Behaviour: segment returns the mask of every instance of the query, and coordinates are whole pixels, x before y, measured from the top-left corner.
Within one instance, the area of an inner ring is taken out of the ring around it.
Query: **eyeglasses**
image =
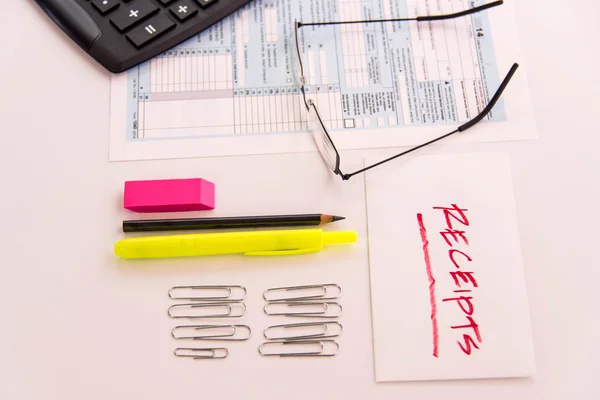
[[[305,70],[302,60],[299,38],[299,28],[306,26],[317,26],[368,23],[397,22],[405,22],[409,21],[424,22],[439,21],[457,18],[480,12],[487,9],[502,5],[505,1],[499,0],[456,13],[430,16],[420,16],[412,18],[402,18],[369,20],[318,22],[306,23],[295,21],[295,33],[296,56],[293,65],[295,78],[301,90],[308,115],[308,125],[322,158],[333,172],[344,180],[348,180],[353,176],[364,172],[444,139],[459,132],[463,132],[481,121],[490,113],[519,67],[517,63],[513,65],[493,96],[479,114],[453,131],[410,149],[401,153],[359,170],[348,174],[343,173],[340,168],[340,155],[333,141],[314,102],[307,97]]]

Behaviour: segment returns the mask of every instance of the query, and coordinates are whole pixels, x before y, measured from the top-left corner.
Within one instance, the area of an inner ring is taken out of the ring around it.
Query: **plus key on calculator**
[[[99,63],[112,72],[122,72],[160,54],[204,30],[246,5],[251,0],[35,0],[67,35]]]

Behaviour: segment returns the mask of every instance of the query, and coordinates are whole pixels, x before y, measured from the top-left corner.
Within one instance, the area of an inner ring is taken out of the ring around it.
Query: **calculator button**
[[[181,0],[170,7],[171,13],[177,17],[180,21],[184,21],[192,16],[197,13],[196,7],[187,0]]]
[[[120,31],[124,31],[139,22],[158,11],[158,8],[148,0],[139,0],[126,7],[123,7],[110,18],[110,20]]]
[[[159,3],[160,1],[163,5],[167,5],[173,2],[175,0],[159,0]]]
[[[117,0],[92,0],[92,3],[99,12],[104,15],[108,13],[119,6],[119,4]]]
[[[173,21],[163,14],[160,14],[129,32],[126,36],[131,42],[139,48],[165,33],[176,25]]]
[[[217,0],[196,0],[196,1],[200,6],[204,8],[209,6],[210,5],[214,3],[216,3]]]

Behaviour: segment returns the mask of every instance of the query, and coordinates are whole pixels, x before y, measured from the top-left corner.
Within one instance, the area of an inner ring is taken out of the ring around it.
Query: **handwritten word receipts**
[[[473,289],[479,287],[472,271],[465,271],[460,265],[456,258],[463,258],[459,261],[473,262],[472,258],[466,253],[469,243],[466,230],[461,230],[470,225],[465,213],[467,209],[459,208],[455,203],[450,207],[433,207],[433,210],[442,210],[446,223],[445,229],[439,233],[448,246],[448,263],[449,269],[447,279],[452,279],[456,287],[451,295],[442,299],[442,303],[447,303],[454,307],[459,307],[462,311],[466,320],[460,321],[460,324],[450,326],[450,329],[458,331],[463,337],[457,342],[461,350],[468,355],[472,354],[473,349],[479,349],[478,343],[482,342],[480,330],[474,316],[475,308],[473,301]],[[431,316],[433,328],[433,353],[434,357],[439,357],[439,333],[437,323],[437,306],[435,296],[435,278],[432,271],[429,253],[429,242],[427,238],[427,232],[423,220],[423,214],[419,213],[417,219],[423,246],[425,264],[429,283],[431,310]],[[454,227],[457,223],[461,225],[461,229]],[[463,248],[460,251],[457,247]],[[469,286],[468,290],[465,285]]]
[[[433,380],[530,376],[534,373],[533,349],[514,198],[508,156],[501,154],[430,156],[410,158],[387,168],[369,171],[366,177],[367,208],[376,381]]]

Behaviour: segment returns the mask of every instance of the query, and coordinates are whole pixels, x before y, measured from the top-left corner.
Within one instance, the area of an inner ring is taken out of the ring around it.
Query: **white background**
[[[540,139],[532,142],[468,145],[445,143],[426,153],[507,151],[511,157],[538,372],[534,379],[374,384],[363,181],[340,182],[326,175],[316,154],[116,163],[108,163],[109,99],[109,74],[93,63],[63,35],[32,1],[2,1],[0,31],[0,207],[3,225],[0,236],[0,399],[217,398],[306,399],[310,398],[467,399],[598,399],[597,371],[600,359],[597,287],[600,279],[597,257],[599,188],[598,127],[600,58],[597,49],[599,4],[595,1],[528,0],[515,3],[522,47]],[[119,221],[130,216],[120,208],[122,184],[127,179],[196,176],[216,182],[218,214],[321,211],[343,214],[349,218],[338,227],[358,230],[360,241],[354,246],[291,259],[248,260],[232,257],[175,262],[119,263],[111,254],[113,242],[120,238]],[[261,290],[278,285],[318,282],[339,282],[344,288],[344,329],[339,357],[323,360],[260,358],[256,352],[262,329],[273,322],[262,314]],[[164,315],[169,304],[166,292],[173,284],[240,283],[249,287],[248,315],[244,320],[256,330],[251,341],[230,346],[230,357],[224,361],[205,362],[177,359],[170,353],[176,345],[168,333],[175,324]],[[390,151],[344,153],[346,170],[361,164],[362,155],[386,155]]]

